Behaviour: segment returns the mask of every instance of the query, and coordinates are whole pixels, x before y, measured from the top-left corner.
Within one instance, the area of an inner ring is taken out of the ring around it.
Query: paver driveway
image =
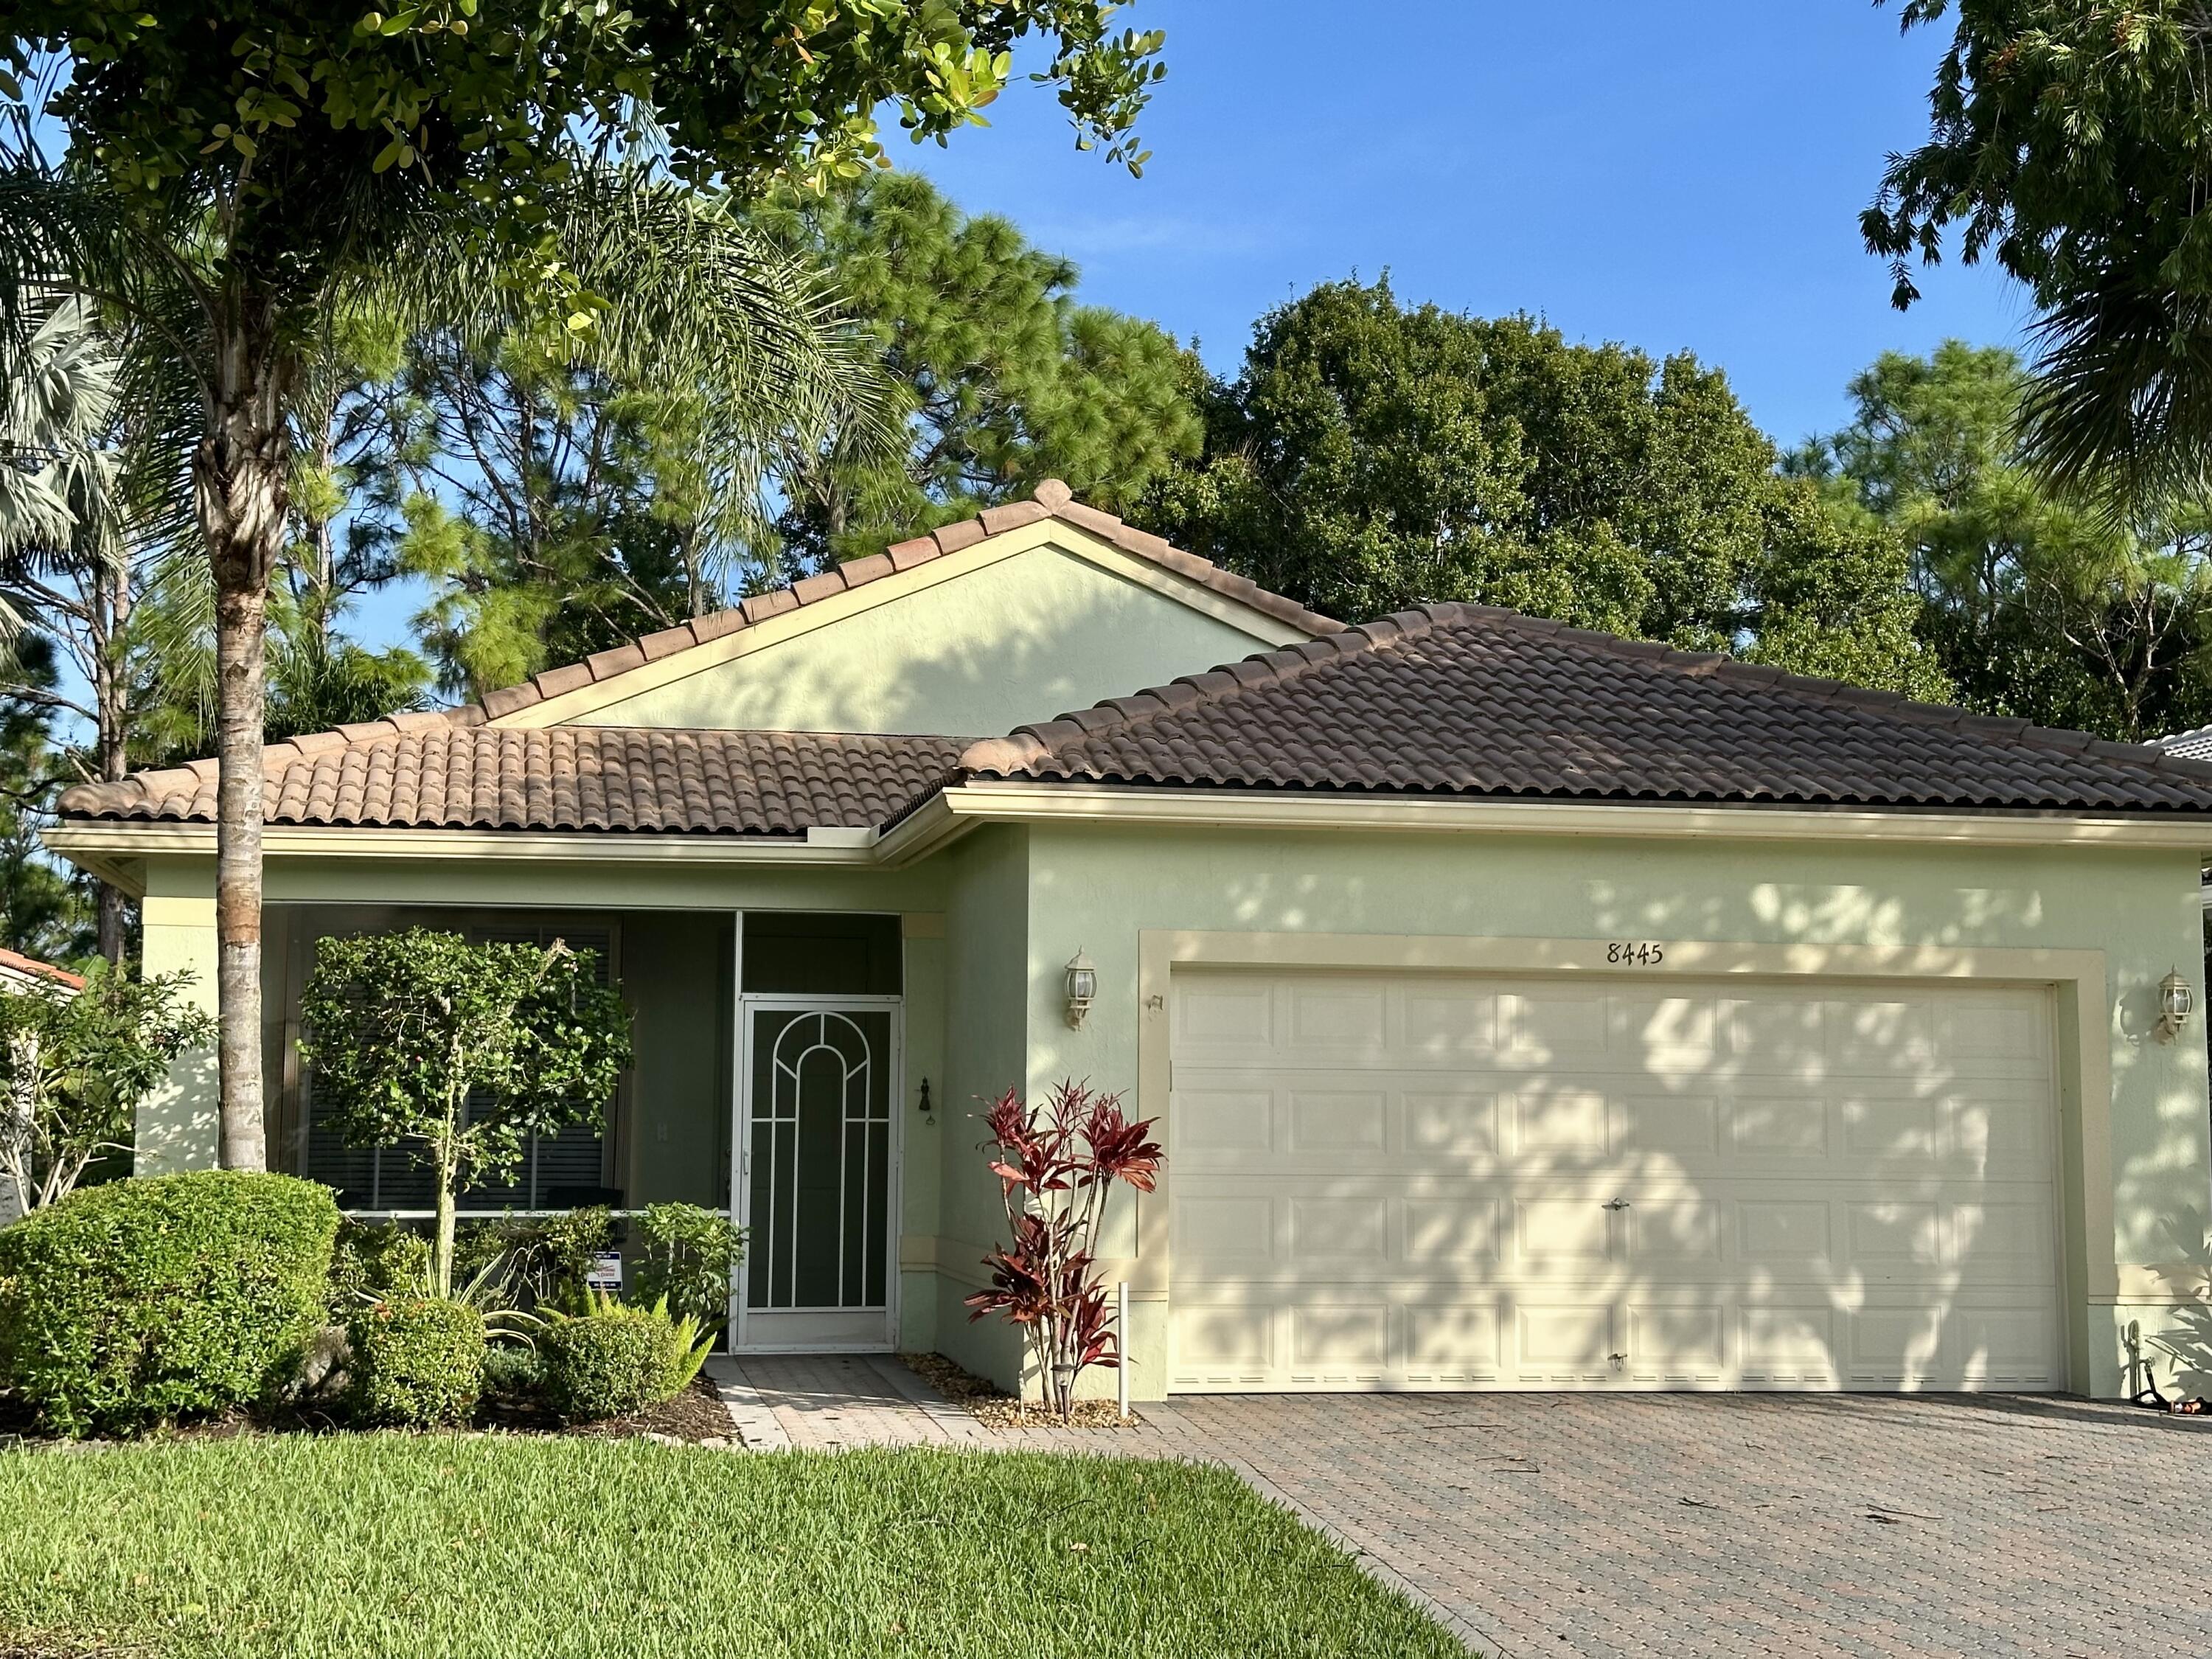
[[[1164,1413],[1218,1455],[1242,1460],[1315,1520],[1378,1559],[1513,1659],[1564,1655],[2212,1656],[2212,1425],[2079,1401],[2003,1397],[1502,1395],[1183,1399]]]
[[[741,1362],[791,1441],[802,1446],[915,1442],[1038,1446],[1213,1458],[1235,1465],[1449,1616],[1481,1650],[1528,1659],[1559,1656],[2079,1656],[2081,1659],[2204,1659],[2212,1655],[2212,1423],[2058,1399],[1760,1395],[1382,1395],[1191,1397],[1145,1407],[1141,1430],[993,1434],[939,1401],[896,1361],[799,1359]]]

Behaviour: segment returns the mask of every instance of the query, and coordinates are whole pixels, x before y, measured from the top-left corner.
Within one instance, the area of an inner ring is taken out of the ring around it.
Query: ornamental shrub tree
[[[356,1420],[368,1426],[422,1429],[457,1426],[469,1420],[482,1394],[487,1353],[486,1322],[480,1310],[458,1301],[416,1296],[386,1299],[356,1310],[348,1323],[353,1364],[349,1401]]]
[[[1128,1121],[1121,1112],[1119,1095],[1097,1095],[1085,1085],[1065,1081],[1051,1088],[1042,1107],[1026,1103],[1012,1088],[993,1104],[987,1116],[992,1172],[1000,1177],[1011,1239],[985,1257],[992,1287],[964,1298],[973,1322],[996,1311],[1022,1329],[1038,1370],[1045,1406],[1064,1420],[1071,1414],[1081,1371],[1093,1366],[1115,1368],[1123,1363],[1119,1332],[1109,1327],[1105,1289],[1096,1267],[1098,1240],[1112,1188],[1121,1183],[1144,1193],[1153,1190],[1164,1150],[1150,1138],[1153,1120]]]
[[[313,1086],[333,1129],[351,1144],[388,1147],[410,1144],[423,1149],[435,1179],[437,1221],[432,1248],[433,1287],[441,1297],[453,1293],[456,1192],[479,1176],[507,1174],[519,1164],[529,1135],[550,1134],[605,1109],[632,1054],[629,1015],[617,988],[597,984],[595,953],[554,944],[472,943],[459,934],[416,928],[401,933],[322,940],[303,1000],[303,1054],[313,1065]]]
[[[137,1104],[163,1080],[177,1055],[211,1039],[215,1024],[204,1010],[187,1000],[189,970],[141,980],[125,969],[95,963],[82,991],[72,998],[50,985],[0,993],[0,1171],[13,1184],[21,1212],[28,1212],[67,1196],[92,1161],[107,1152],[130,1151]]]

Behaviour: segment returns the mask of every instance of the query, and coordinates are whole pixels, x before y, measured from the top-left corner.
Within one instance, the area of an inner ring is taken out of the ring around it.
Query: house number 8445
[[[1607,961],[1609,965],[1657,966],[1664,961],[1664,948],[1662,945],[1648,942],[1609,942],[1607,946]]]

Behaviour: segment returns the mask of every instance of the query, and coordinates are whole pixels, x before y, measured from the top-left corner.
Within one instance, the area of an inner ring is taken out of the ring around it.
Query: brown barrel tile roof
[[[2212,810],[2212,763],[1945,708],[1717,657],[1621,640],[1487,607],[1440,604],[1302,643],[979,743],[962,757],[962,775],[972,777],[1595,799],[2129,812]]]
[[[573,726],[528,730],[451,726],[436,715],[415,715],[270,745],[264,750],[264,817],[270,824],[798,835],[812,827],[872,827],[943,777],[970,740],[960,738]],[[206,760],[185,767],[138,774],[121,782],[77,785],[62,794],[60,811],[73,817],[212,823],[216,809],[216,765]]]

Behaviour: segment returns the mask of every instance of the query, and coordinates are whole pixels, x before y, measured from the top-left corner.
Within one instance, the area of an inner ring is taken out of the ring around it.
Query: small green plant
[[[0,1382],[33,1407],[46,1426],[65,1436],[124,1432],[255,1403],[291,1381],[326,1310],[332,1248],[339,1218],[328,1188],[275,1174],[206,1170],[88,1187],[0,1231]]]
[[[665,1298],[649,1307],[633,1305],[597,1291],[588,1297],[584,1314],[554,1316],[539,1341],[548,1399],[556,1412],[568,1421],[593,1421],[627,1415],[679,1394],[696,1376],[713,1342],[712,1334],[688,1317],[671,1317]]]
[[[497,1265],[509,1297],[520,1308],[577,1305],[597,1255],[609,1248],[612,1238],[612,1214],[606,1207],[586,1207],[553,1216],[507,1216],[467,1224],[456,1234],[455,1275],[468,1279]]]
[[[694,1206],[672,1203],[649,1206],[636,1219],[635,1285],[641,1302],[665,1301],[675,1315],[694,1320],[702,1329],[719,1330],[727,1321],[733,1277],[744,1255],[745,1231],[718,1212]]]
[[[543,1358],[534,1347],[495,1343],[486,1350],[483,1378],[483,1394],[489,1399],[520,1404],[537,1401],[544,1394],[545,1370]]]
[[[483,1314],[462,1301],[416,1295],[380,1301],[361,1308],[349,1323],[352,1358],[349,1402],[355,1419],[367,1425],[422,1429],[454,1426],[467,1422],[483,1393],[487,1360],[487,1332]]]
[[[364,1300],[377,1300],[397,1295],[421,1293],[429,1279],[430,1250],[428,1238],[403,1223],[371,1224],[349,1219],[341,1224],[332,1260],[329,1306],[333,1323],[349,1323]]]
[[[70,1193],[93,1161],[110,1152],[129,1152],[138,1102],[165,1079],[176,1056],[214,1036],[213,1018],[187,998],[189,971],[141,979],[103,963],[94,965],[82,990],[71,996],[51,983],[0,994],[0,1175],[13,1184],[19,1210],[27,1212],[58,1201]]]

